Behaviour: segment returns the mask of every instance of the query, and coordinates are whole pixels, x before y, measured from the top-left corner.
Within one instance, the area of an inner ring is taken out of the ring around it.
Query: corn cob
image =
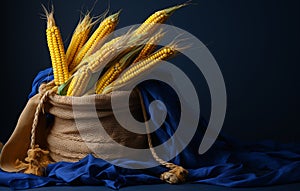
[[[68,96],[81,96],[85,93],[86,89],[87,86],[89,82],[91,77],[91,73],[86,64],[85,66],[84,66],[78,70],[79,71],[75,73],[72,79],[68,88],[67,95]]]
[[[154,44],[154,41],[153,43],[149,41],[149,39],[150,37],[145,36],[147,35],[135,35],[134,37],[131,29],[127,32],[127,34],[122,35],[113,39],[107,43],[103,45],[103,49],[114,44],[115,43],[119,43],[119,45],[115,47],[120,50],[118,51],[118,55],[116,55],[115,59],[118,60],[125,56],[128,53],[135,50],[138,46],[140,51],[141,45],[145,45],[147,42],[148,41],[152,44]],[[103,70],[104,72],[115,63],[115,60],[112,60],[105,66]],[[144,53],[141,54],[143,54],[149,51],[150,52],[151,52],[150,47],[144,49]],[[161,31],[158,33],[162,33]],[[152,48],[155,49],[155,47]]]
[[[54,75],[54,79],[55,85],[60,85],[67,81],[69,77],[68,67],[67,66],[64,47],[60,31],[55,22],[53,10],[49,13],[45,8],[45,10],[47,18],[47,28],[46,30],[47,42],[50,54],[52,65]]]
[[[120,64],[118,63],[108,69],[104,74],[99,80],[96,85],[96,91],[95,89],[96,94],[101,94],[104,88],[110,84],[116,77],[121,71]]]
[[[104,45],[98,50],[89,56],[83,59],[71,72],[72,73],[76,72],[78,69],[84,65],[88,65],[92,73],[95,73],[99,71],[105,67],[107,63],[109,63],[121,53],[129,47],[135,47],[132,45],[136,44],[136,41],[132,40],[133,41],[129,41],[130,35],[123,35],[112,40]]]
[[[156,29],[158,25],[156,24],[161,24],[165,22],[175,11],[187,5],[188,5],[188,3],[184,3],[179,5],[178,5],[158,11],[149,16],[140,26],[136,29],[135,34],[150,34]]]
[[[149,55],[156,49],[157,45],[157,44],[159,41],[164,35],[165,34],[160,31],[159,32],[152,37],[151,37],[147,43],[136,58],[133,62],[134,63],[135,63],[145,58]]]
[[[72,68],[71,63],[72,63],[74,58],[75,58],[79,51],[82,47],[88,38],[93,24],[92,21],[92,19],[89,14],[86,14],[82,20],[81,19],[75,29],[73,34],[69,45],[66,54],[66,61],[69,66],[69,72]]]
[[[86,59],[85,57],[84,60],[84,61],[91,60],[92,60],[91,58],[96,58],[96,54],[92,56],[91,56],[92,54],[94,54],[96,51],[101,49],[101,51],[98,51],[99,52],[98,53],[107,51],[110,48],[108,47],[112,48],[115,43],[116,45],[121,38],[121,36],[120,36],[118,37],[117,37],[113,39],[112,39],[106,43],[101,47],[94,49],[94,50],[91,54],[91,55],[90,55],[91,57]],[[80,64],[79,66],[76,68],[80,68]],[[84,63],[83,61],[81,64]],[[93,60],[96,61],[95,59]],[[107,67],[106,65],[105,67]]]
[[[111,63],[114,63],[114,59],[121,58],[128,53],[133,50],[138,46],[145,43],[148,39],[149,38],[141,38],[139,37],[143,35],[139,35],[133,38],[132,36],[132,32],[130,30],[129,32],[113,39],[106,43],[100,48],[92,54],[84,58],[74,69],[71,73],[75,72],[79,68],[83,65],[88,64],[90,68],[90,70],[94,73],[104,68],[104,71],[111,66]]]
[[[84,45],[81,49],[78,54],[74,59],[74,60],[70,66],[70,71],[71,71],[81,62],[84,57],[86,57],[91,54],[96,46],[100,46],[97,44],[100,43],[104,41],[104,38],[114,30],[118,22],[119,18],[120,11],[106,18],[102,21],[98,27],[93,33],[92,35]]]
[[[90,70],[94,73],[100,70],[102,65],[101,63],[104,62],[108,63],[110,59],[114,56],[111,55],[118,55],[114,52],[116,51],[115,44],[110,45],[112,46],[108,46],[104,48],[101,48],[100,51],[98,51],[88,57],[81,62],[74,70],[76,70],[80,68],[81,66],[86,64],[89,66]],[[104,63],[103,67],[105,65]]]
[[[101,47],[97,50],[102,49],[106,49],[106,48],[111,46],[116,43],[121,39],[121,36],[114,38],[107,42]],[[98,50],[95,51],[91,53],[94,53]]]
[[[178,53],[176,46],[172,44],[162,48],[150,55],[145,59],[133,65],[132,65],[121,75],[113,82],[102,91],[102,95],[103,94],[111,92],[114,88],[119,88],[125,85],[131,80],[135,78],[140,75],[145,74],[158,63],[162,60],[165,60],[170,58],[176,54],[177,53]]]
[[[140,47],[127,54],[127,55],[123,57],[116,63],[111,66],[100,78],[96,84],[96,88],[95,91],[97,94],[101,94],[105,87],[106,87],[118,77],[127,67],[131,62],[132,58],[140,51],[141,47]]]
[[[106,40],[109,36],[115,29],[119,21],[119,16],[121,12],[121,10],[116,13],[108,17],[104,20],[103,21],[100,25],[104,25],[105,25],[106,29],[106,31],[104,30],[101,35],[99,35],[95,41],[95,43],[89,49],[86,53],[84,57],[86,57],[90,55],[98,49],[104,44]],[[98,27],[102,28],[100,26]]]

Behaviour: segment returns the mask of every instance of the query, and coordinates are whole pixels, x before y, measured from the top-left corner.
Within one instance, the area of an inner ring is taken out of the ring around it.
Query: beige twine
[[[32,126],[31,133],[31,137],[30,148],[27,152],[27,157],[25,158],[25,162],[21,161],[17,158],[16,164],[16,168],[23,172],[23,173],[36,175],[41,176],[44,174],[45,169],[48,165],[48,164],[52,163],[51,157],[49,156],[49,152],[48,150],[44,150],[39,147],[39,145],[35,144],[36,135],[36,131],[38,123],[39,114],[44,111],[44,104],[49,96],[50,95],[56,91],[58,90],[55,86],[54,89],[51,82],[46,85],[45,89],[41,92],[40,92],[42,96],[36,108],[36,109]]]
[[[151,138],[149,125],[147,121],[147,116],[145,107],[142,96],[140,91],[138,90],[140,100],[142,109],[143,115],[145,122],[146,129],[148,141],[148,144],[153,157],[154,157],[154,159],[162,165],[170,169],[169,171],[165,172],[160,175],[160,179],[165,181],[168,183],[173,184],[182,183],[186,181],[186,178],[188,174],[188,171],[181,166],[165,161],[159,157],[153,147],[152,140]]]

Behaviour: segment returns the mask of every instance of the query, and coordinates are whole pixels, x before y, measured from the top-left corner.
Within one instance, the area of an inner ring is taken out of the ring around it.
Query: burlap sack
[[[109,93],[108,95],[92,95],[80,97],[75,97],[52,95],[49,97],[48,102],[50,104],[48,112],[54,116],[54,120],[52,124],[47,138],[48,148],[50,151],[50,155],[54,161],[78,161],[90,153],[94,154],[90,147],[98,151],[96,157],[107,159],[116,159],[126,157],[126,153],[117,150],[116,143],[126,146],[139,149],[148,147],[147,136],[144,134],[136,134],[125,129],[116,121],[111,105],[111,97]],[[129,107],[132,114],[136,119],[141,121],[143,119],[139,97],[137,93],[133,92],[130,97]],[[101,121],[102,126],[110,137],[110,139],[103,139],[102,135],[95,136],[94,128],[98,125]],[[118,115],[126,115],[124,108],[126,104],[118,106],[117,111]],[[121,99],[125,92],[119,92],[113,95]],[[78,120],[80,120],[80,126],[84,125],[83,129],[78,126]],[[91,116],[95,116],[95,111],[98,118],[97,120]],[[76,113],[74,113],[74,108],[76,109]],[[90,108],[96,108],[94,110]],[[77,124],[75,118],[76,116]]]
[[[126,100],[122,102],[113,110],[111,104],[111,94],[105,95],[93,95],[81,97],[75,97],[61,96],[54,94],[43,93],[43,88],[40,88],[40,93],[32,97],[27,103],[19,118],[18,122],[14,131],[10,138],[4,146],[0,156],[0,166],[2,170],[10,172],[21,172],[43,176],[45,167],[51,162],[66,161],[76,162],[89,154],[93,154],[97,157],[105,159],[115,159],[126,158],[126,154],[131,154],[122,152],[122,149],[118,149],[118,144],[138,149],[148,148],[151,143],[151,139],[148,140],[147,135],[143,134],[136,134],[129,131],[122,127],[115,119],[114,112],[126,118],[127,113],[125,107],[127,107]],[[185,182],[188,171],[180,166],[163,160],[155,153],[154,149],[150,149],[153,156],[160,164],[171,169],[159,175],[161,179],[171,184]],[[139,121],[143,121],[145,109],[142,105],[138,92],[132,91],[129,102],[129,109],[132,115]],[[100,121],[105,131],[109,138],[96,134],[94,130],[98,127]],[[120,91],[114,95],[121,100],[127,92]],[[78,123],[78,119],[80,122],[80,126],[85,128],[79,128]],[[76,112],[73,111],[76,107]]]
[[[93,148],[98,151],[96,157],[107,159],[115,159],[126,158],[126,155],[131,153],[124,153],[116,146],[115,141],[119,144],[138,149],[148,148],[148,142],[147,135],[143,134],[136,134],[126,130],[117,122],[114,116],[111,105],[111,95],[95,95],[80,97],[70,97],[53,95],[49,97],[49,113],[55,116],[54,120],[47,138],[48,148],[50,151],[50,155],[54,161],[77,161],[92,152],[89,148]],[[180,183],[185,182],[188,172],[187,170],[182,167],[170,162],[164,161],[158,156],[153,149],[151,151],[155,159],[170,170],[159,175],[161,179],[171,184]],[[143,113],[139,95],[136,91],[132,92],[129,107],[133,116],[140,121],[144,121]],[[91,119],[92,114],[96,111],[89,109],[95,106],[97,115],[107,133],[110,135],[110,139],[102,139],[101,136],[95,138],[93,130],[94,124]],[[129,115],[125,111],[124,107],[126,107],[126,100],[113,110],[117,110],[118,115]],[[79,124],[86,126],[83,130],[78,131],[76,120],[83,121]],[[113,96],[118,96],[119,99],[123,97],[126,92],[121,91]],[[74,115],[74,108],[76,108],[76,115]],[[82,135],[85,137],[83,141]],[[88,143],[89,147],[85,144]]]
[[[40,148],[50,151],[50,155],[54,162],[63,161],[67,161],[76,162],[83,158],[89,154],[96,154],[91,150],[97,150],[96,157],[108,159],[126,158],[126,153],[116,150],[116,143],[135,148],[148,148],[147,136],[144,134],[136,134],[129,131],[124,128],[116,121],[111,105],[111,95],[94,95],[79,97],[60,96],[55,94],[51,94],[43,105],[43,112],[39,112],[38,123],[34,135],[35,142]],[[14,131],[10,138],[3,147],[0,157],[0,165],[1,169],[10,172],[14,172],[18,171],[16,161],[26,161],[26,157],[32,141],[32,127],[38,103],[40,102],[42,93],[39,93],[30,99],[27,103],[20,116]],[[129,105],[131,113],[136,119],[142,121],[143,119],[138,92],[132,91],[130,98]],[[95,138],[93,130],[98,123],[95,123],[95,118],[90,117],[95,115],[96,110],[97,121],[100,122],[111,139],[105,139],[101,136]],[[81,124],[85,126],[84,130],[78,131],[73,111],[74,105],[76,108],[76,116],[80,118]],[[118,115],[125,115],[124,105],[120,104],[117,108]],[[125,92],[120,92],[114,95],[121,99]],[[89,110],[91,106],[96,108],[93,111]],[[40,91],[44,88],[42,84]],[[86,143],[88,141],[89,148]]]

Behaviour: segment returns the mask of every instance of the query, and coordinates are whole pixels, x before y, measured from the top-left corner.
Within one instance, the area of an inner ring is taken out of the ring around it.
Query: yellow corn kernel
[[[74,75],[72,78],[72,79],[68,87],[67,94],[65,95],[69,96],[73,95],[73,91],[75,87],[79,77],[79,75]]]
[[[96,94],[101,94],[105,87],[109,85],[118,75],[121,71],[120,64],[118,63],[108,69],[104,74],[98,81],[96,85],[96,91],[95,89]]]
[[[159,32],[149,39],[147,43],[136,58],[133,62],[134,63],[139,62],[141,60],[145,58],[149,55],[156,49],[157,45],[157,44],[164,35],[166,33],[162,33],[160,30]]]
[[[63,43],[59,28],[56,26],[54,18],[53,11],[49,13],[47,12],[46,11],[47,21],[47,27],[46,32],[48,48],[50,53],[51,61],[54,75],[54,79],[55,85],[60,85],[64,83],[68,80],[69,76],[68,67],[66,63],[66,59],[65,54]]]
[[[75,58],[79,51],[87,40],[93,24],[92,21],[92,19],[89,14],[86,14],[82,20],[81,19],[75,29],[73,34],[69,45],[66,54],[66,61],[68,65],[70,71],[72,70],[74,66],[71,65],[73,61],[74,57]]]
[[[87,66],[83,66],[76,74],[75,73],[72,79],[68,88],[67,95],[68,96],[82,96],[86,91],[86,87],[87,87],[91,77],[91,73]]]
[[[93,33],[92,35],[84,45],[81,49],[78,54],[75,58],[72,64],[72,70],[81,62],[83,58],[88,56],[89,55],[93,52],[94,52],[94,48],[99,46],[98,42],[99,43],[104,42],[105,37],[112,32],[115,28],[118,22],[119,18],[119,13],[121,12],[118,12],[106,18],[102,21],[98,27]]]
[[[95,92],[98,94],[101,94],[104,89],[105,88],[117,78],[132,62],[133,59],[137,53],[141,51],[142,46],[139,47],[131,51],[124,56],[121,57],[118,62],[109,67],[107,71],[102,75],[96,84],[96,88]]]

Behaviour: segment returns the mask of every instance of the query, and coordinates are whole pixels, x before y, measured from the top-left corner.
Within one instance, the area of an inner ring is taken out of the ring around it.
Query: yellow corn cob
[[[68,88],[67,93],[66,95],[69,96],[73,95],[73,93],[74,87],[75,87],[79,77],[79,75],[75,75],[73,76]]]
[[[116,78],[118,74],[120,74],[122,70],[121,71],[120,64],[118,63],[108,69],[104,74],[98,81],[96,85],[96,91],[95,89],[96,94],[101,94],[105,87],[106,87]]]
[[[83,60],[95,53],[97,51],[101,49],[102,49],[102,50],[107,48],[107,47],[112,45],[112,44],[116,43],[120,40],[121,36],[114,38],[110,40],[107,42],[105,42],[101,47],[98,42],[98,44],[93,50],[89,51],[89,55],[86,55],[83,59]]]
[[[90,66],[97,65],[101,59],[102,58],[106,55],[113,51],[114,50],[112,44],[109,46],[103,47],[99,50],[94,53],[86,58],[85,58],[73,69],[69,72],[72,74],[79,70],[79,69],[85,65],[89,64]]]
[[[165,34],[160,31],[159,32],[152,37],[151,37],[147,43],[136,58],[133,62],[134,63],[135,63],[145,58],[153,52],[157,46],[157,44],[159,41],[164,35]]]
[[[111,62],[117,57],[122,56],[134,49],[138,45],[146,43],[144,41],[149,40],[146,38],[138,38],[140,37],[133,38],[131,32],[132,31],[128,32],[128,33],[115,38],[106,43],[100,48],[88,56],[83,58],[83,59],[70,73],[72,74],[78,70],[81,66],[88,64],[90,69],[93,73],[97,72],[105,67],[107,67],[106,65]]]
[[[159,50],[151,55],[146,59],[143,61],[132,66],[122,75],[120,79],[118,79],[114,85],[119,85],[127,82],[132,78],[154,66],[156,64],[160,62],[161,60],[165,60],[169,58],[174,55],[176,51],[173,48],[169,47],[163,47],[163,48]]]
[[[127,71],[126,71],[118,78],[103,90],[102,93],[103,94],[111,92],[114,88],[118,88],[123,86],[131,80],[135,78],[140,75],[145,74],[153,67],[162,60],[164,60],[168,59],[173,56],[178,52],[176,49],[175,45],[170,45],[160,49],[147,57],[147,58],[135,64],[130,66]]]
[[[89,49],[86,53],[84,57],[86,57],[90,55],[98,49],[104,44],[106,40],[109,36],[109,34],[113,32],[115,29],[119,21],[119,16],[121,12],[122,11],[118,11],[118,12],[110,16],[103,20],[104,21],[99,24],[104,26],[106,30],[102,30],[104,31],[99,35],[98,35],[97,39],[96,39],[94,44]],[[99,27],[101,28],[100,25]]]
[[[82,20],[81,19],[75,29],[73,34],[69,45],[66,54],[66,61],[69,66],[69,71],[71,71],[73,66],[71,64],[78,53],[88,38],[93,24],[92,21],[92,19],[89,14],[86,14]]]
[[[189,4],[187,3],[183,3],[185,4],[182,4],[168,8],[158,11],[154,13],[150,16],[136,29],[135,34],[151,34],[157,27],[158,26],[154,24],[159,24],[163,23],[171,16],[173,12]]]
[[[105,49],[110,46],[111,46],[115,47],[116,50],[118,50],[118,54],[115,54],[115,59],[112,60],[106,64],[103,70],[104,72],[116,62],[115,60],[118,60],[124,57],[126,54],[131,52],[132,51],[135,53],[133,54],[137,54],[137,50],[136,52],[135,49],[140,51],[141,49],[141,45],[146,44],[146,43],[149,39],[150,38],[142,35],[132,36],[132,32],[130,29],[127,34],[124,34],[118,37],[117,37],[106,43],[105,43],[101,49]],[[145,51],[152,51],[147,49],[150,48],[150,47],[149,47],[145,49],[144,48],[144,53],[146,53]]]
[[[118,12],[106,18],[102,21],[98,27],[93,33],[92,35],[84,45],[81,49],[78,54],[74,59],[74,60],[71,65],[72,66],[70,70],[72,71],[82,60],[85,57],[91,54],[96,46],[100,46],[97,44],[102,42],[99,42],[102,40],[109,34],[114,30],[118,22],[120,12]]]
[[[116,48],[115,50],[114,45],[110,45],[112,46],[108,46],[103,49],[100,50],[102,51],[98,51],[91,55],[85,59],[79,64],[79,69],[82,66],[80,65],[88,64],[88,66],[93,73],[94,73],[100,70],[102,65],[101,63],[104,62],[108,63],[111,59],[111,55],[115,54]],[[78,68],[75,68],[75,70],[78,69]]]
[[[127,46],[130,46],[130,44],[135,44],[135,41],[130,41],[132,42],[128,43],[130,36],[125,35],[112,39],[112,40],[105,44],[98,50],[92,54],[82,60],[71,72],[72,75],[75,72],[84,65],[88,65],[92,73],[95,73],[99,71],[105,67],[107,63],[111,62],[111,61],[127,48]]]
[[[114,38],[109,41],[102,46],[102,47],[99,48],[103,49],[107,49],[105,48],[110,47],[114,44],[118,42],[121,38],[121,36]],[[95,51],[91,53],[97,52]]]
[[[64,48],[62,39],[59,28],[56,26],[54,18],[53,11],[49,13],[46,10],[47,22],[47,28],[46,30],[47,42],[50,54],[52,65],[55,85],[60,85],[64,83],[68,80],[69,76],[68,68],[67,66]]]
[[[138,48],[130,52],[126,55],[122,57],[119,61],[111,66],[100,78],[96,84],[96,88],[95,92],[98,94],[101,94],[105,87],[107,86],[117,78],[127,67],[131,62],[135,55],[140,51],[141,47]]]
[[[67,95],[68,96],[81,96],[85,93],[86,89],[87,86],[89,82],[91,77],[91,73],[86,65],[85,65],[76,73],[74,75],[72,79],[68,88]]]

